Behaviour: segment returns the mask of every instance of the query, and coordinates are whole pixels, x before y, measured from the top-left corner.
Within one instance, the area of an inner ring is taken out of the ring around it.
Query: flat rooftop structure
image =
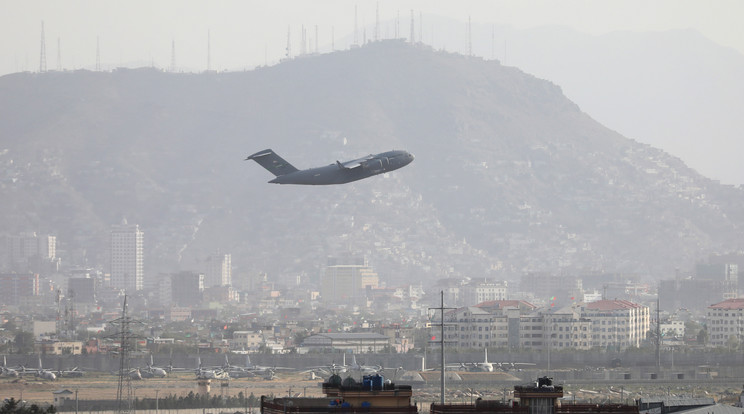
[[[383,376],[377,375],[364,376],[362,382],[357,382],[350,378],[342,381],[338,375],[334,375],[321,385],[326,398],[278,398],[270,399],[264,396],[261,397],[261,412],[265,414],[294,413],[355,412],[388,413],[417,413],[417,407],[411,404],[412,390],[411,386],[397,385],[385,381]]]

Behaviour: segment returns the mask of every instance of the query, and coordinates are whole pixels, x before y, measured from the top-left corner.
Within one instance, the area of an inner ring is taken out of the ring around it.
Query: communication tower
[[[302,24],[301,29],[301,37],[300,54],[301,56],[306,54],[307,53],[306,46],[306,31],[303,24]]]
[[[374,40],[379,42],[379,2],[377,2],[376,5],[375,27]]]
[[[423,20],[422,13],[420,10],[419,17],[419,42],[422,43],[423,43]]]
[[[395,23],[395,37],[396,39],[399,38],[400,20],[400,12],[398,9],[397,12]]]
[[[40,63],[39,72],[46,72],[47,70],[46,55],[45,38],[44,27],[44,23],[42,20],[41,25],[41,40],[40,59]]]
[[[472,56],[472,33],[471,18],[469,15],[468,22],[467,30],[468,38],[468,56]]]
[[[57,59],[57,69],[58,71],[62,71],[61,54],[60,38],[58,36],[57,43],[58,50]]]
[[[100,71],[101,70],[100,57],[100,45],[99,38],[97,35],[96,50],[96,62],[95,69],[96,71]]]
[[[358,13],[357,6],[355,3],[355,9],[354,28],[354,34],[353,45],[351,46],[358,46]]]
[[[415,39],[414,18],[414,12],[411,8],[410,13],[411,13],[410,24],[410,41],[412,44],[415,43]]]
[[[211,71],[211,34],[209,28],[208,30],[208,34],[207,61],[207,71]]]
[[[176,71],[176,67],[175,48],[175,40],[172,40],[171,57],[171,72],[175,72]]]
[[[287,59],[291,59],[292,58],[291,47],[291,27],[288,27],[287,41],[286,52],[286,57]]]

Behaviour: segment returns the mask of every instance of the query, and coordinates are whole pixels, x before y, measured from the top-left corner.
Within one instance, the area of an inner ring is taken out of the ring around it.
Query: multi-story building
[[[72,278],[68,279],[68,297],[72,299],[76,303],[92,304],[96,302],[96,279],[81,277],[79,278]]]
[[[7,244],[6,249],[6,267],[17,272],[37,272],[50,269],[49,265],[59,264],[56,258],[56,237],[51,235],[38,235],[34,232],[23,232],[17,235],[8,236],[6,240]]]
[[[195,308],[200,305],[203,299],[204,283],[204,274],[191,272],[182,272],[171,275],[171,287],[172,303],[178,306]]]
[[[128,291],[142,290],[144,281],[144,259],[143,255],[144,233],[140,230],[138,225],[129,225],[125,218],[120,225],[113,225],[111,229],[110,240],[110,246],[111,286],[117,289],[122,289]]]
[[[520,339],[520,318],[523,314],[534,310],[535,306],[523,301],[509,300],[495,300],[481,303],[475,306],[465,307],[451,311],[445,315],[445,341],[461,349],[467,349],[491,347],[500,348],[516,348],[521,346]],[[437,338],[441,333],[438,327],[432,329],[432,334]]]
[[[742,334],[744,334],[744,298],[737,298],[735,299],[729,299],[719,303],[709,306],[707,312],[708,336],[709,337],[708,346],[738,346],[742,341]]]
[[[615,350],[623,350],[629,347],[640,347],[642,341],[646,339],[646,334],[650,327],[649,307],[639,305],[625,300],[601,300],[584,305],[582,309],[582,317],[590,319],[592,324],[592,347],[596,347]]]
[[[366,258],[362,257],[353,257],[340,259],[334,258],[329,258],[328,263],[321,278],[321,296],[323,301],[327,303],[345,303],[357,301],[366,297],[365,293],[366,289],[377,289],[379,282],[378,276],[368,264]]]
[[[0,303],[15,305],[22,303],[27,299],[40,295],[40,287],[39,274],[34,273],[22,274],[13,274],[0,274]]]
[[[321,351],[328,350],[339,350],[356,354],[369,352],[372,353],[381,352],[390,346],[390,338],[384,335],[377,333],[321,333],[307,337],[301,345],[311,350],[317,350]]]
[[[495,325],[498,323],[496,319],[502,319],[501,324],[506,326],[507,322],[505,316],[497,315],[475,306],[456,309],[445,315],[445,341],[451,346],[455,346],[460,349],[482,348],[486,347],[499,346],[492,343]]]
[[[240,302],[240,296],[239,291],[231,286],[212,286],[214,287],[205,288],[203,292],[203,300],[205,303],[214,302],[212,303],[225,304],[231,302]]]
[[[463,297],[466,303],[480,303],[490,301],[499,301],[507,299],[507,283],[505,282],[498,283],[488,282],[479,282],[475,283],[472,283],[462,288],[463,292]]]
[[[232,333],[234,338],[229,341],[231,351],[257,351],[265,341],[262,331],[236,331]]]
[[[205,280],[205,287],[222,286],[232,286],[231,259],[231,254],[225,254],[217,252],[206,259]]]
[[[597,346],[622,350],[632,346],[639,346],[649,328],[649,315],[648,308],[625,301],[600,301],[581,306],[572,306],[557,310],[540,310],[526,301],[487,301],[476,306],[464,307],[448,312],[445,316],[445,341],[459,349],[471,349],[489,347],[499,348],[546,349],[578,349],[587,350]],[[432,336],[439,338],[441,328],[432,326]]]
[[[547,340],[544,345],[552,349],[574,349],[587,350],[592,347],[592,321],[585,317],[583,317],[578,309],[574,307],[567,307],[557,311],[545,314],[545,328],[549,335]]]

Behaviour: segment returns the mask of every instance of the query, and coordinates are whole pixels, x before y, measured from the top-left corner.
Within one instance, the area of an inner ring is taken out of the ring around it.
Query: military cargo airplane
[[[7,363],[6,358],[7,357],[3,356],[3,364],[1,368],[0,366],[0,373],[4,376],[10,377],[17,378],[21,375],[20,374],[16,368],[13,368],[7,367]]]
[[[494,372],[496,367],[506,371],[510,368],[516,368],[517,365],[536,365],[533,363],[507,362],[489,362],[487,348],[485,348],[484,353],[485,357],[483,362],[478,362],[462,363],[455,365],[448,365],[448,367],[458,368],[466,371],[485,372]]]
[[[407,165],[413,161],[414,156],[406,151],[397,150],[380,153],[375,155],[371,154],[365,157],[345,162],[336,161],[336,163],[321,167],[299,170],[290,164],[269,148],[249,156],[245,159],[255,161],[277,177],[268,183],[285,184],[312,185],[323,185],[342,184],[366,178],[398,169]]]
[[[24,368],[23,373],[29,372],[30,373],[34,373],[36,376],[49,381],[54,381],[58,378],[55,373],[47,369],[44,369],[42,365],[42,360],[40,355],[38,359],[39,363],[39,367],[37,369],[31,368]]]

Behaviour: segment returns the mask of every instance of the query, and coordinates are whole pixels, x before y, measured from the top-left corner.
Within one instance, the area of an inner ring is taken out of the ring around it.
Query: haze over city
[[[391,2],[42,2],[8,2],[0,29],[0,179],[0,354],[4,355],[0,396],[72,408],[72,388],[82,394],[74,409],[133,408],[132,381],[141,381],[139,405],[156,409],[167,388],[169,409],[192,408],[282,412],[290,401],[299,410],[346,404],[376,409],[393,404],[411,412],[428,411],[414,403],[459,399],[468,412],[467,397],[515,414],[530,402],[527,390],[550,390],[550,410],[532,414],[562,414],[557,400],[577,402],[590,414],[612,402],[618,414],[648,412],[661,404],[675,412],[694,408],[725,414],[744,401],[737,386],[744,380],[744,209],[744,171],[739,162],[744,121],[744,31],[737,19],[744,9],[740,2]],[[391,400],[342,397],[361,388],[396,392]]]

